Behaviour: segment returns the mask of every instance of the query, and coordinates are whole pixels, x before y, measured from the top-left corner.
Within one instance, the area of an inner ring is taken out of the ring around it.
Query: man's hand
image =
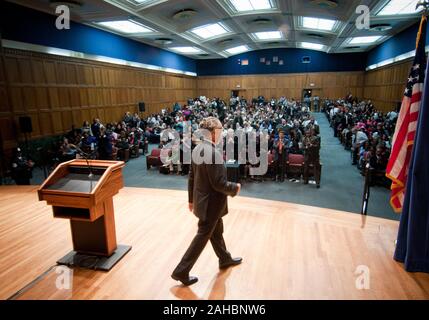
[[[241,190],[241,184],[239,183],[237,183],[238,189],[237,194],[238,196]]]
[[[188,205],[190,212],[193,212],[193,203],[188,203]]]

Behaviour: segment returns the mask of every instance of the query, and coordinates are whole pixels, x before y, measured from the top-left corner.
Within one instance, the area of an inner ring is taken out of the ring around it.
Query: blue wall
[[[0,30],[3,39],[12,40],[53,47],[115,58],[196,73],[201,76],[208,75],[228,75],[318,72],[363,71],[368,66],[397,56],[415,49],[415,41],[419,22],[392,38],[367,53],[333,54],[310,50],[298,49],[272,49],[248,52],[225,59],[196,60],[167,51],[107,32],[81,24],[72,22],[70,30],[56,30],[55,25],[56,16],[47,14],[4,1],[0,1]],[[270,66],[260,63],[261,56],[271,60],[274,55],[285,61],[283,67],[273,62]],[[300,59],[304,56],[311,56],[312,64],[302,64]],[[249,66],[243,66],[238,62],[244,59],[249,59]],[[426,39],[429,45],[429,32]]]
[[[202,76],[207,75],[229,75],[252,74],[294,73],[317,72],[364,71],[366,66],[366,53],[334,54],[328,54],[320,51],[286,48],[284,49],[272,49],[253,51],[241,54],[225,59],[201,60],[197,60],[197,73]],[[272,60],[273,56],[278,56],[280,60],[284,60],[284,65],[280,65],[272,62],[269,66],[260,62],[260,58],[264,57],[268,60]],[[301,60],[303,56],[308,56],[312,59],[310,64],[303,64]],[[243,59],[249,59],[249,65],[245,66],[238,63]]]
[[[136,62],[175,69],[183,71],[196,72],[196,63],[194,59],[189,58],[107,32],[71,21],[71,30],[57,30],[55,26],[56,16],[47,14],[21,6],[16,5],[2,0],[0,3],[0,30],[3,39],[5,39],[58,48],[71,50],[95,55],[99,55]]]
[[[367,66],[369,66],[397,56],[411,51],[416,48],[416,39],[420,23],[416,23],[416,24],[408,28],[370,51],[368,54]],[[427,37],[426,39],[428,45],[429,43],[429,33],[427,33]]]

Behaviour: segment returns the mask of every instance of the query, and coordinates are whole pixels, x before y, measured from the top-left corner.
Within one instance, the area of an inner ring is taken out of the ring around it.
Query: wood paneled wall
[[[412,60],[408,60],[397,64],[366,72],[365,77],[365,83],[364,98],[372,100],[377,109],[387,112],[395,109],[398,104],[402,102],[406,83],[412,64]]]
[[[80,126],[84,120],[90,121],[96,117],[106,122],[118,121],[126,111],[136,112],[140,101],[146,102],[146,115],[172,105],[176,102],[185,103],[187,99],[202,95],[228,100],[232,90],[241,89],[240,93],[249,100],[261,94],[268,98],[284,96],[301,100],[303,88],[311,88],[310,83],[314,83],[313,92],[323,98],[335,98],[344,97],[349,91],[355,96],[373,100],[377,108],[384,111],[391,111],[402,99],[403,91],[411,64],[409,61],[368,72],[336,72],[297,74],[224,76],[200,77],[196,78],[78,59],[55,56],[18,50],[4,49],[2,56],[5,68],[0,68],[0,132],[6,149],[15,146],[18,138],[23,138],[19,134],[18,122],[19,116],[27,115],[32,118],[33,129],[32,138],[60,134],[70,130],[72,125]]]
[[[363,95],[364,77],[364,72],[328,72],[324,73],[294,74],[268,75],[225,76],[198,77],[198,91],[199,95],[204,95],[208,97],[220,97],[224,99],[229,99],[232,90],[238,90],[238,85],[240,88],[240,93],[248,100],[261,95],[267,98],[285,96],[291,98],[302,99],[302,89],[313,88],[314,94],[318,94],[322,98],[335,98],[344,97],[349,92],[356,96],[360,97]],[[313,83],[314,87],[309,86]]]
[[[184,103],[190,98],[197,96],[197,78],[171,74],[72,58],[61,57],[18,50],[3,49],[4,71],[0,71],[0,129],[6,148],[15,146],[19,131],[17,125],[19,116],[27,115],[32,118],[33,129],[32,138],[59,134],[69,131],[72,125],[81,126],[84,120],[90,121],[94,118],[99,118],[104,122],[119,121],[126,111],[138,112],[138,102],[142,101],[146,103],[146,115],[158,111],[166,107],[171,107],[175,102]]]

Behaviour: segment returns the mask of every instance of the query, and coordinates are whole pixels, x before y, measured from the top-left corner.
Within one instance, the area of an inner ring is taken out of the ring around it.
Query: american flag
[[[417,36],[416,53],[410,73],[404,95],[392,143],[392,150],[388,165],[386,172],[386,176],[392,180],[391,193],[391,198],[390,202],[394,210],[399,213],[402,211],[405,189],[415,136],[422,97],[423,86],[425,81],[426,61],[426,56],[425,52],[426,40],[427,18],[423,16],[420,24],[420,28]]]

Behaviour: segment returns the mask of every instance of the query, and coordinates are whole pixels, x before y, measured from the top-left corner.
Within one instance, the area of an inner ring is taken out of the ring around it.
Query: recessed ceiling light
[[[183,9],[177,12],[173,15],[173,19],[177,20],[181,20],[182,21],[191,19],[191,18],[197,14],[197,11],[196,11],[192,9]]]
[[[317,50],[322,50],[325,46],[321,44],[306,42],[301,42],[301,47],[306,49]]]
[[[167,45],[172,43],[173,41],[172,39],[168,38],[158,38],[154,40],[155,43],[163,45]]]
[[[324,39],[325,37],[324,35],[316,33],[307,33],[306,36],[318,39]]]
[[[208,39],[220,36],[229,32],[223,25],[219,23],[214,23],[216,24],[211,24],[200,27],[195,28],[190,31],[203,39]]]
[[[311,0],[311,3],[318,6],[322,7],[324,9],[330,9],[338,7],[338,3],[337,0]]]
[[[308,17],[303,17],[303,27],[309,29],[319,30],[326,31],[331,31],[333,30],[336,23],[336,21],[334,20],[316,18]]]
[[[232,5],[235,9],[236,11],[240,12],[244,12],[261,10],[265,10],[272,9],[273,7],[270,0],[229,0]]]
[[[271,40],[282,39],[282,33],[279,31],[270,31],[268,32],[260,32],[254,33],[254,36],[259,40]]]
[[[154,30],[142,25],[142,24],[136,22],[132,20],[121,20],[117,21],[113,21],[97,22],[96,24],[106,27],[113,30],[118,31],[122,33],[130,34],[145,33],[154,32]]]
[[[249,51],[249,47],[244,45],[240,45],[242,46],[239,46],[227,49],[225,51],[229,53],[234,55],[235,54],[243,53],[244,52]]]
[[[416,11],[416,6],[419,1],[420,0],[392,0],[378,12],[377,16],[396,15],[416,14],[422,10],[421,8],[417,10]]]
[[[265,18],[258,18],[253,20],[252,20],[248,23],[250,24],[258,26],[264,26],[272,23],[272,20]]]
[[[349,44],[371,44],[376,42],[382,37],[380,36],[367,36],[363,37],[358,37],[352,38]]]
[[[201,49],[194,47],[172,47],[170,49],[180,53],[191,54],[199,54],[204,53]]]
[[[220,45],[224,46],[229,44],[233,42],[234,39],[230,38],[226,39],[225,39],[217,42],[218,45]]]
[[[388,24],[374,24],[370,25],[370,31],[383,32],[387,31],[392,29],[392,25]]]

